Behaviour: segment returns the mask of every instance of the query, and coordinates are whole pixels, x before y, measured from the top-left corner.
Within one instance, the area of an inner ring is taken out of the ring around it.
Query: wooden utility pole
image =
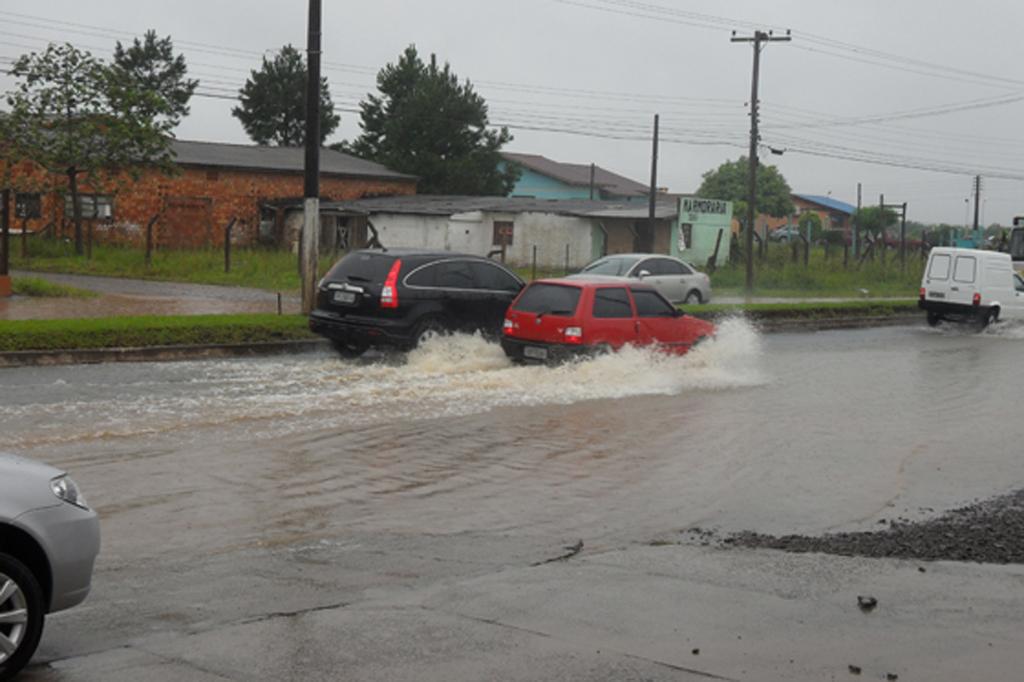
[[[301,243],[302,310],[306,315],[315,307],[318,270],[319,232],[319,165],[320,145],[321,17],[321,0],[309,0],[308,38],[307,45],[307,64],[305,150],[304,215]]]
[[[855,213],[853,229],[853,240],[854,256],[855,260],[859,258],[860,254],[860,215],[862,204],[862,187],[861,183],[857,183],[857,212]]]
[[[879,211],[879,222],[881,233],[881,262],[884,267],[886,261],[886,223],[884,194],[880,194]]]
[[[643,250],[648,251],[653,251],[654,239],[656,228],[657,184],[658,158],[659,132],[659,115],[655,114],[654,119],[654,123],[652,149],[652,163],[650,187],[649,202],[649,212],[647,230],[644,241]]]
[[[10,244],[9,234],[10,222],[10,190],[5,188],[0,193],[0,297],[11,296],[11,282],[9,272]]]
[[[755,31],[752,37],[737,36],[734,31],[730,42],[750,42],[753,46],[753,64],[750,107],[751,126],[750,130],[749,171],[749,182],[745,245],[746,267],[746,292],[748,296],[752,294],[754,277],[753,268],[753,235],[756,212],[756,196],[758,157],[757,147],[759,142],[759,103],[758,96],[760,55],[763,43],[792,40],[788,30],[785,36],[774,36],[772,32]]]

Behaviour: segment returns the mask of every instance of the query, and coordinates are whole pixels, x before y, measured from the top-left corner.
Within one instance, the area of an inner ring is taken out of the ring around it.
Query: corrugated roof
[[[591,167],[589,164],[575,164],[558,162],[539,155],[502,152],[502,156],[509,162],[514,163],[572,186],[589,187]],[[650,187],[597,166],[595,166],[595,185],[603,191],[620,196],[648,196]]]
[[[855,206],[832,198],[828,196],[803,194],[793,194],[793,196],[808,202],[817,204],[828,209],[844,213],[851,216],[856,210]]]
[[[300,173],[304,171],[305,153],[302,147],[280,147],[173,140],[172,147],[177,163],[184,165],[238,169]],[[320,174],[365,178],[414,180],[415,176],[399,173],[380,164],[327,148],[322,148],[320,154]]]
[[[375,198],[341,202],[325,202],[320,205],[325,210],[333,210],[362,215],[381,213],[446,216],[477,211],[496,213],[547,213],[592,218],[619,219],[642,219],[648,216],[648,207],[621,201],[574,199],[546,200],[527,197],[462,196],[442,195],[413,195]],[[677,202],[658,202],[655,216],[660,219],[671,219],[677,216]]]

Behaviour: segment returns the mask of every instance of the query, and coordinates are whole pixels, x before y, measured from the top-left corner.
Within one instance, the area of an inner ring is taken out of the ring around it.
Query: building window
[[[41,195],[38,193],[17,193],[15,196],[15,217],[22,219],[37,219],[41,217]]]
[[[98,218],[104,220],[112,219],[114,206],[113,197],[108,195],[84,194],[80,194],[78,198],[82,218],[91,219]],[[69,218],[73,216],[73,210],[72,197],[69,195],[65,195],[65,216]]]
[[[493,224],[493,240],[492,242],[494,246],[511,246],[513,243],[514,223],[510,221],[495,221]]]

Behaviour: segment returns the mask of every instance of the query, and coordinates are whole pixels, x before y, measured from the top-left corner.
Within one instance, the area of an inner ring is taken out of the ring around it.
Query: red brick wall
[[[156,171],[146,171],[138,181],[125,178],[115,192],[102,192],[114,195],[114,218],[106,224],[98,220],[94,226],[94,239],[98,242],[126,242],[138,244],[143,243],[146,224],[155,214],[164,213],[166,218],[157,222],[154,231],[157,244],[170,247],[196,247],[222,245],[225,227],[232,218],[239,219],[232,232],[233,242],[250,243],[257,238],[261,204],[274,199],[301,198],[303,194],[303,177],[301,173],[280,173],[185,167],[178,175],[168,177]],[[321,197],[333,200],[347,200],[376,195],[410,195],[416,192],[415,180],[377,180],[321,175]],[[52,221],[70,237],[73,233],[70,211],[65,217],[63,200],[54,193],[43,197],[43,218],[28,221],[29,230],[39,230]],[[25,174],[20,167],[17,172],[24,178]],[[87,185],[81,192],[92,192]]]

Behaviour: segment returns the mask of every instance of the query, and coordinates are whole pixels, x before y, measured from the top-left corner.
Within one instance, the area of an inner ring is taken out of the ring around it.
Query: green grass
[[[269,314],[247,314],[243,315],[114,317],[106,318],[8,321],[0,322],[0,351],[97,349],[102,348],[165,346],[200,344],[239,344],[311,339],[318,338],[309,331],[306,317],[296,315],[280,316]]]
[[[41,278],[31,277],[20,277],[12,279],[12,287],[15,294],[32,297],[75,298],[85,299],[99,296],[95,292],[65,285],[50,282]]]
[[[764,262],[755,259],[755,295],[787,297],[814,296],[859,297],[866,289],[869,297],[914,297],[918,291],[924,264],[918,252],[908,253],[906,267],[901,271],[897,255],[889,252],[887,264],[883,267],[879,258],[867,261],[859,268],[850,254],[849,266],[844,269],[842,248],[832,248],[828,261],[824,257],[824,249],[820,247],[812,249],[808,266],[804,267],[802,250],[797,264],[791,261],[791,251],[788,247],[772,245]],[[714,295],[729,295],[742,293],[745,286],[745,265],[738,263],[717,270],[711,277]]]
[[[743,314],[754,319],[819,319],[845,317],[868,317],[911,314],[918,312],[917,299],[904,300],[823,302],[825,303],[764,303],[742,304],[715,304],[678,306],[691,315],[704,318],[722,317],[732,314]]]
[[[143,248],[94,245],[92,259],[74,255],[73,246],[60,241],[39,239],[31,243],[29,257],[24,259],[12,253],[12,268],[36,271],[107,276],[153,280],[252,287],[274,291],[293,292],[300,288],[297,256],[291,252],[260,248],[233,249],[231,273],[224,273],[224,251],[217,249],[187,250],[162,250],[153,252],[151,265],[147,268]],[[333,258],[321,258],[320,265],[321,275],[333,264]]]

